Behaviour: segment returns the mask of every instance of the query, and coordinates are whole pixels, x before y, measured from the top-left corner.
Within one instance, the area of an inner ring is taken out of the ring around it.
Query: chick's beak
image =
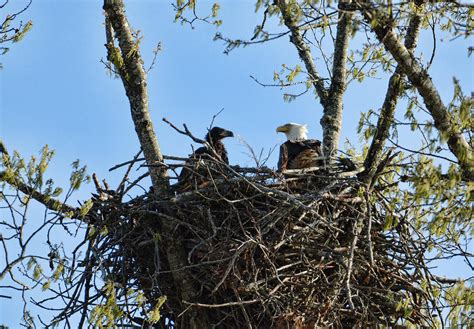
[[[279,132],[286,133],[290,130],[287,129],[289,128],[285,126],[280,126],[276,128],[276,132],[278,133]]]
[[[224,130],[221,134],[222,138],[229,137],[234,137],[234,136],[233,132],[228,130]]]

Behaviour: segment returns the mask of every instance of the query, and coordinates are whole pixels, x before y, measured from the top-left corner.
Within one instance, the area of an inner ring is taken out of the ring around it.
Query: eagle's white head
[[[280,132],[285,133],[286,136],[289,141],[293,142],[307,139],[307,132],[308,132],[306,124],[305,125],[301,125],[296,123],[287,123],[287,124],[277,127],[276,132]]]

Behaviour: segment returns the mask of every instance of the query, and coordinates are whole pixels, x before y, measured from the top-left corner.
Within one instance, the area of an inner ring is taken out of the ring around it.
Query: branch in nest
[[[224,307],[237,306],[249,304],[253,304],[258,302],[261,300],[255,299],[251,300],[235,302],[232,302],[220,304],[208,304],[196,303],[192,303],[185,301],[182,302],[186,304],[188,304],[187,305],[200,307],[211,308],[219,308]]]
[[[165,118],[161,119],[168,124],[179,133],[187,136],[191,138],[194,142],[206,145],[208,145],[208,143],[204,140],[198,138],[193,135],[188,128],[186,124],[184,124],[183,123],[184,131],[176,127],[175,125]]]

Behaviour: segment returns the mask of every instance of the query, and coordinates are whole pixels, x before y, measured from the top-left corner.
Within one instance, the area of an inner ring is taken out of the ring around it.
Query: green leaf
[[[33,278],[38,281],[40,278],[43,272],[41,267],[37,262],[36,264],[33,271]]]
[[[60,261],[53,274],[53,278],[55,282],[56,281],[59,280],[64,271],[64,265],[62,261]]]
[[[218,16],[219,8],[220,10],[220,5],[218,3],[214,3],[212,7],[212,17],[216,17]]]
[[[36,260],[32,257],[28,260],[27,265],[27,270],[30,270],[33,266],[34,265],[36,264]]]
[[[23,29],[15,34],[12,41],[14,42],[18,42],[22,40],[27,33],[28,32],[30,31],[33,25],[33,23],[31,20],[27,22],[27,23],[23,28]]]
[[[80,211],[80,215],[81,217],[85,217],[88,213],[92,207],[93,205],[93,201],[90,199],[89,199],[81,206]]]
[[[161,316],[160,309],[167,299],[167,297],[165,296],[160,296],[153,310],[148,313],[149,321],[152,323],[156,323],[160,320]]]
[[[51,284],[51,283],[49,280],[47,281],[44,283],[43,283],[42,287],[42,291],[45,291],[49,289]]]

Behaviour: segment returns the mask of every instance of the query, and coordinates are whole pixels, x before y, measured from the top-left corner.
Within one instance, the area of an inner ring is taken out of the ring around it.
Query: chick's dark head
[[[209,142],[216,141],[218,141],[224,138],[229,137],[234,137],[234,135],[232,131],[227,130],[220,127],[213,127],[208,133],[206,136],[206,140]]]

